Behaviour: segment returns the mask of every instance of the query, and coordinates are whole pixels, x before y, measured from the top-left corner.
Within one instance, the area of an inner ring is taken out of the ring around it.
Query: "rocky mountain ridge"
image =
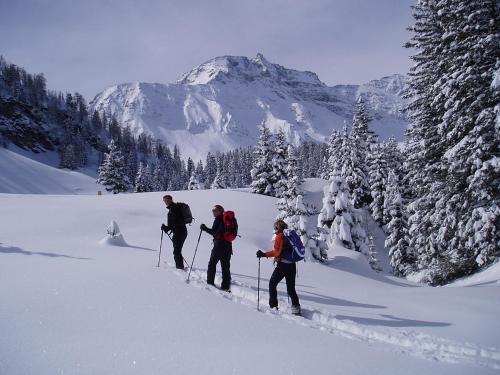
[[[405,76],[395,75],[372,81],[362,85],[338,85],[329,87],[321,81],[315,73],[298,71],[268,62],[262,54],[258,54],[255,58],[224,56],[211,59],[181,76],[175,84],[147,83],[127,83],[111,87],[98,94],[90,103],[91,109],[115,115],[120,123],[131,128],[133,134],[147,133],[170,145],[178,144],[184,155],[202,160],[208,151],[225,151],[241,146],[253,145],[257,142],[259,124],[264,123],[274,132],[282,128],[290,142],[297,144],[302,141],[325,141],[333,129],[341,129],[344,122],[350,123],[356,101],[361,94],[365,100],[372,120],[372,128],[383,140],[392,135],[402,141],[407,122],[401,111],[405,103],[402,98],[406,82]]]

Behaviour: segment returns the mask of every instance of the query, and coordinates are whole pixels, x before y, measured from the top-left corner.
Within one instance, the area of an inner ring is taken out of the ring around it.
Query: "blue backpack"
[[[298,262],[304,260],[305,254],[305,248],[299,236],[294,230],[290,229],[284,229],[283,233],[285,237],[291,245],[291,251],[288,251],[281,254],[281,257],[286,260],[292,262]]]

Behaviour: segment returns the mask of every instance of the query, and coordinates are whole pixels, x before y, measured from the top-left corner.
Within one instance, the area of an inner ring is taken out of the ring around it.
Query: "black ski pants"
[[[230,289],[231,281],[230,265],[230,261],[232,253],[232,244],[226,241],[214,241],[214,246],[212,250],[208,265],[207,274],[207,283],[214,285],[215,280],[216,268],[217,263],[220,261],[222,270],[222,278],[221,289]]]
[[[296,263],[288,263],[278,262],[272,275],[269,282],[269,292],[270,296],[269,300],[269,304],[271,308],[278,307],[277,286],[284,277],[286,281],[287,291],[290,297],[293,305],[298,306],[300,305],[298,296],[295,289],[296,267]]]
[[[184,263],[183,265],[184,260],[182,254],[182,248],[187,236],[187,229],[184,225],[173,230],[172,243],[173,241],[173,253],[174,259],[176,266],[176,268],[180,269],[184,269]]]

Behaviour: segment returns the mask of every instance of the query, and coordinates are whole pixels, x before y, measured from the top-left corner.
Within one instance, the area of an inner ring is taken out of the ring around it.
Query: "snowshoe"
[[[292,305],[291,311],[293,315],[295,315],[302,316],[301,312],[301,308],[300,305]]]

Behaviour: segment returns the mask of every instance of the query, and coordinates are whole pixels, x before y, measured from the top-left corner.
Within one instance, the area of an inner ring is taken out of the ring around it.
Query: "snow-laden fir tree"
[[[369,136],[373,134],[368,130],[369,119],[363,98],[360,96],[356,104],[350,136],[350,148],[352,170],[350,176],[346,176],[354,202],[354,206],[357,208],[363,207],[371,202],[370,186],[368,180],[368,171],[367,156],[370,150]]]
[[[200,190],[201,188],[200,184],[195,174],[192,174],[189,181],[188,186],[188,190]]]
[[[140,193],[141,192],[149,192],[153,191],[153,180],[148,166],[141,162],[140,161],[135,181],[135,187],[134,192]]]
[[[329,139],[327,151],[328,157],[328,164],[329,166],[327,179],[333,177],[334,170],[340,170],[341,166],[339,155],[340,157],[340,151],[342,144],[342,139],[341,135],[338,131],[334,129],[331,134]]]
[[[108,147],[108,151],[105,155],[103,163],[99,168],[97,182],[105,186],[106,190],[114,193],[115,194],[122,192],[126,192],[129,188],[130,184],[125,168],[123,157],[120,151],[112,139]]]
[[[222,162],[223,164],[223,160],[220,155],[219,153],[217,156],[217,172],[215,177],[210,187],[212,189],[225,189],[227,186],[225,182],[225,178],[223,174],[223,167]]]
[[[383,147],[388,170],[393,170],[396,174],[399,179],[401,179],[403,174],[403,168],[404,158],[403,154],[398,145],[395,138],[392,135],[388,140],[388,141],[383,143]]]
[[[206,159],[205,169],[204,173],[205,179],[205,186],[206,188],[210,188],[211,184],[215,178],[215,177],[217,173],[217,160],[215,156],[210,152],[208,152]]]
[[[196,166],[195,170],[195,174],[197,177],[200,184],[203,185],[204,177],[204,171],[203,162],[200,160],[199,160]]]
[[[225,188],[230,187],[231,187],[230,180],[231,179],[229,167],[230,153],[230,152],[226,154],[219,152],[218,151],[216,155],[218,170],[219,178],[221,182],[221,183]]]
[[[411,143],[421,146],[411,150],[409,158],[414,164],[411,185],[415,186],[415,197],[409,206],[409,224],[410,246],[417,256],[416,265],[418,270],[427,270],[426,282],[441,284],[475,271],[490,263],[498,256],[499,242],[498,219],[500,212],[498,205],[499,131],[495,124],[498,111],[499,88],[491,85],[498,62],[499,19],[497,2],[493,0],[443,0],[438,1],[420,1],[414,8],[415,25],[410,29],[414,34],[407,46],[417,50],[413,58],[415,64],[410,73],[409,89],[411,126],[409,134]]]
[[[274,196],[272,171],[273,169],[272,165],[273,155],[273,144],[269,130],[264,123],[260,127],[260,133],[259,140],[255,148],[254,155],[255,153],[255,159],[251,173],[252,181],[251,186],[253,193]]]
[[[329,248],[336,244],[361,252],[367,256],[369,252],[367,234],[365,228],[366,225],[363,219],[363,210],[354,208],[347,184],[339,171],[334,171],[334,175],[330,180],[330,185],[324,191],[323,206],[318,216],[318,226],[320,234],[318,246],[322,252],[326,244]]]
[[[373,219],[380,225],[385,225],[384,202],[384,196],[386,180],[387,166],[383,146],[378,144],[372,146],[371,150],[372,154],[371,162],[369,166],[369,178],[372,200],[370,204],[370,209]]]
[[[164,172],[160,165],[160,163],[157,163],[154,168],[152,178],[152,185],[153,191],[163,191],[167,189],[168,184],[166,181],[166,177]]]
[[[322,262],[327,260],[327,250],[319,247],[317,239],[318,233],[315,223],[313,223],[311,219],[315,213],[312,211],[311,207],[305,204],[303,200],[303,196],[299,194],[294,201],[294,211],[295,215],[290,219],[291,227],[297,231],[306,250],[306,260],[317,260]]]
[[[328,232],[328,236],[326,240],[328,246],[338,244],[350,249],[354,249],[351,233],[351,227],[353,223],[350,207],[350,200],[348,188],[343,178],[337,170],[332,178],[328,187],[324,192],[323,202],[323,206],[318,217],[318,227],[323,229]]]
[[[342,177],[338,178],[334,178],[334,183],[336,184],[337,190],[334,203],[334,209],[335,215],[330,230],[329,242],[332,244],[340,244],[349,249],[355,249],[351,232],[351,228],[353,225],[353,218],[351,212],[351,205],[348,187],[345,181]]]
[[[287,188],[287,175],[286,171],[287,163],[287,149],[288,145],[286,139],[285,133],[280,129],[275,136],[274,146],[274,150],[272,158],[272,166],[271,179],[273,186],[273,195],[278,198],[281,198],[285,192]]]
[[[394,171],[390,169],[385,197],[391,219],[387,226],[388,235],[385,242],[385,247],[389,249],[389,258],[394,274],[401,276],[407,275],[410,270],[412,261],[408,250],[408,239],[406,215],[399,188],[400,186],[399,179]]]
[[[298,164],[298,158],[296,150],[294,146],[288,145],[286,156],[286,165],[284,183],[285,181],[284,191],[282,197],[277,201],[277,205],[279,213],[277,219],[282,219],[290,225],[291,223],[290,218],[296,216],[295,203],[296,198],[301,192],[300,186],[303,181],[299,175]]]
[[[355,132],[355,135],[359,136],[357,140],[348,133],[347,124],[348,123],[344,122],[343,130],[340,140],[341,140],[336,163],[340,167],[341,175],[345,179],[351,195],[356,206],[360,207],[369,201],[367,196],[368,186],[367,176],[363,170],[367,168],[364,165],[366,157],[356,149],[357,143],[361,143],[361,135]]]

